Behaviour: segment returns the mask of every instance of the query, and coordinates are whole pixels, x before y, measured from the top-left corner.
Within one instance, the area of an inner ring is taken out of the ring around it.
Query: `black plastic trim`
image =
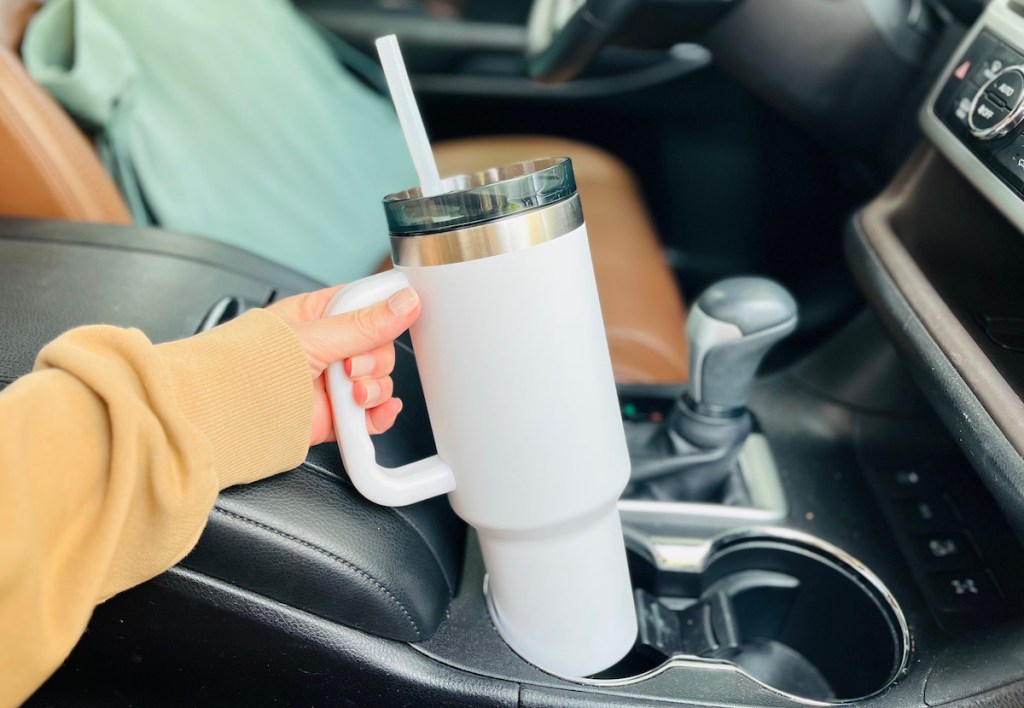
[[[23,240],[84,245],[93,247],[172,256],[180,259],[214,266],[220,269],[253,278],[279,284],[290,293],[302,292],[318,284],[310,278],[245,250],[196,235],[145,227],[15,218],[0,218],[0,238],[8,240]]]

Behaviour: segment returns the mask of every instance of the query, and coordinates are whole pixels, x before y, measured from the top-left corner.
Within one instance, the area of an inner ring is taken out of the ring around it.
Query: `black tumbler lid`
[[[421,235],[442,232],[491,221],[561,201],[575,195],[576,187],[570,158],[559,157],[524,161],[469,174],[456,175],[442,180],[446,192],[432,197],[423,197],[419,187],[389,195],[382,200],[391,235]]]

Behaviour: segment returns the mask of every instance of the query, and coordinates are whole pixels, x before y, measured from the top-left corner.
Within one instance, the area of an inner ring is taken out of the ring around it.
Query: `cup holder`
[[[885,689],[905,668],[911,647],[908,627],[901,611],[884,585],[861,564],[838,549],[810,536],[785,530],[750,530],[731,534],[701,546],[674,544],[675,539],[653,539],[650,544],[630,543],[628,553],[641,627],[640,640],[630,655],[609,670],[588,680],[594,683],[630,683],[652,677],[683,659],[725,662],[770,689],[799,699],[823,702],[845,702],[868,697]]]

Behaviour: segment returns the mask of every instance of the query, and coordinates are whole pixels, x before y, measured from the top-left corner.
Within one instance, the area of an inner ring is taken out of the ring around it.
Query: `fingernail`
[[[411,288],[406,288],[397,292],[389,298],[388,303],[393,313],[397,316],[402,316],[412,311],[417,305],[419,301],[418,294]]]
[[[356,378],[369,375],[373,371],[374,365],[374,357],[367,355],[360,355],[352,357],[346,362],[347,374],[350,378]]]
[[[356,395],[356,401],[359,405],[370,406],[374,404],[379,398],[382,392],[380,385],[374,380],[362,382],[361,386],[357,386],[357,390],[361,388],[363,396]]]

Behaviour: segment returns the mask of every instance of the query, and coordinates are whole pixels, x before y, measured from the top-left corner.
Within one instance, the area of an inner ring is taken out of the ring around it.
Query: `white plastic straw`
[[[411,157],[420,180],[421,191],[424,196],[436,196],[444,191],[432,150],[411,86],[395,34],[377,38],[376,43],[382,66]]]

